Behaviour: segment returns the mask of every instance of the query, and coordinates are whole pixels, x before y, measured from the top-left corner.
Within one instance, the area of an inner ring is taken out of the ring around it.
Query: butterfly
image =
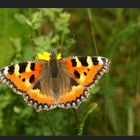
[[[99,79],[107,72],[109,71],[109,66],[111,62],[110,60],[104,57],[98,56],[86,56],[84,57],[80,56],[66,57],[58,59],[54,52],[51,52],[49,60],[38,60],[25,62],[12,65],[4,67],[5,68],[0,69],[0,83],[4,83],[13,90],[16,94],[22,95],[27,104],[33,106],[37,111],[46,110],[50,110],[58,107],[67,109],[72,108],[78,109],[79,105],[88,98],[89,93],[89,89],[97,84]]]

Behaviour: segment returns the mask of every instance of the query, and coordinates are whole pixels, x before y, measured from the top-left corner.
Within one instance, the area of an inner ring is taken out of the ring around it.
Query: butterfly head
[[[55,51],[51,52],[50,56],[50,60],[57,60],[56,54],[53,52]]]

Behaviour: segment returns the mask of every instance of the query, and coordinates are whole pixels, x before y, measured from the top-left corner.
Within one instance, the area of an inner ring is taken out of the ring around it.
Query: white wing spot
[[[9,68],[7,67],[5,67],[4,74],[6,75],[8,72]]]
[[[104,57],[98,57],[97,59],[101,65],[102,64],[104,63],[102,59],[100,59]]]

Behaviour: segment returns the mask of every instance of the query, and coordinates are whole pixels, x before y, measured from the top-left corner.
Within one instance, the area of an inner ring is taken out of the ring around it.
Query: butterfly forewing
[[[107,58],[98,56],[92,57],[91,56],[83,57],[78,56],[76,57],[68,58],[63,60],[63,62],[66,66],[68,70],[73,76],[77,83],[86,87],[92,85],[94,85],[97,81],[98,80],[101,78],[104,73],[108,71],[110,62]]]
[[[41,65],[39,63],[31,62],[24,62],[26,63],[13,64],[15,65],[8,66],[0,70],[0,79],[2,83],[5,83],[11,88],[15,91],[23,93],[28,91],[28,90],[32,88],[32,84],[37,80],[35,79],[39,76],[40,68],[41,70]]]

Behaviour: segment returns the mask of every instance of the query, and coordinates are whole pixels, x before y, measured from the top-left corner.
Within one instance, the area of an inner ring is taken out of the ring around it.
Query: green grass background
[[[140,56],[140,9],[109,8],[81,9],[38,9],[28,8],[30,9],[22,8],[0,8],[0,68],[17,62],[21,62],[35,59],[38,52],[49,51],[53,50],[58,53],[59,52],[66,56],[80,55],[83,56],[92,55],[90,56],[98,55],[108,57],[112,62],[110,68],[110,72],[102,77],[98,85],[90,90],[90,95],[87,101],[81,104],[78,110],[74,110],[72,109],[66,110],[59,108],[49,111],[42,111],[38,113],[34,110],[34,108],[27,105],[24,101],[22,97],[14,93],[11,89],[4,85],[0,85],[0,135],[34,135],[38,136],[45,135],[97,135],[101,136],[112,135],[140,135]]]

